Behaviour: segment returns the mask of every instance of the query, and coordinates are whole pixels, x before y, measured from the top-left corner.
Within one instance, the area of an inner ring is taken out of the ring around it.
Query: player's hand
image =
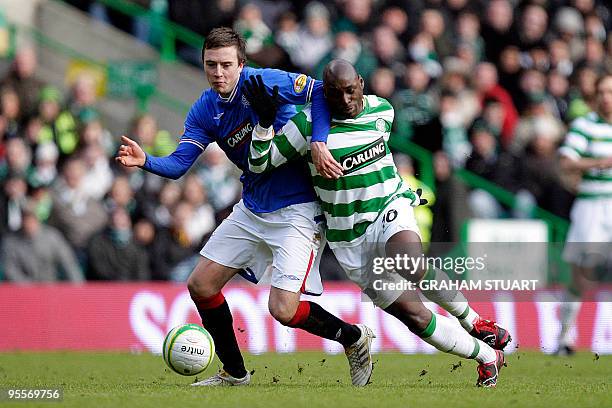
[[[421,198],[422,194],[422,189],[420,188],[415,191],[413,191],[413,192],[415,196],[412,200],[411,205],[413,207],[417,207],[421,205],[425,205],[429,202],[428,201],[427,199]]]
[[[337,179],[343,175],[343,167],[334,159],[325,142],[312,142],[310,145],[313,163],[318,173],[325,178],[332,179]]]
[[[119,149],[118,154],[115,158],[115,160],[124,166],[128,167],[143,166],[145,163],[146,157],[145,153],[139,145],[134,141],[125,136],[121,137],[122,144]]]
[[[597,167],[597,168],[601,170],[605,170],[612,167],[612,157],[602,158]]]
[[[278,86],[273,87],[272,96],[267,92],[261,75],[254,75],[245,80],[242,89],[243,93],[249,102],[251,107],[257,114],[259,118],[259,123],[261,127],[268,128],[274,124],[278,108],[278,94],[279,90]]]

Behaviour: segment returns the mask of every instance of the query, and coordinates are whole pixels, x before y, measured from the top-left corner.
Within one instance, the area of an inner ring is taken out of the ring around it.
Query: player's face
[[[363,94],[364,82],[362,76],[358,76],[351,79],[336,78],[335,80],[325,82],[324,87],[325,96],[332,116],[339,119],[354,118],[363,110]]]
[[[612,76],[608,76],[599,82],[597,90],[597,99],[600,110],[604,117],[609,120],[612,115]]]
[[[239,62],[237,49],[234,45],[230,47],[226,47],[211,49],[206,49],[204,53],[204,65],[207,79],[214,91],[224,96],[229,95],[235,86],[238,80],[244,64]]]

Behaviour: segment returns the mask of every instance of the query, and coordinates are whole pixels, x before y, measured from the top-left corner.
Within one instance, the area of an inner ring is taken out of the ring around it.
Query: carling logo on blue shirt
[[[251,133],[253,129],[253,125],[250,121],[246,121],[241,124],[235,129],[230,132],[229,135],[225,141],[229,147],[234,148],[234,149],[239,147],[243,144],[251,139]]]

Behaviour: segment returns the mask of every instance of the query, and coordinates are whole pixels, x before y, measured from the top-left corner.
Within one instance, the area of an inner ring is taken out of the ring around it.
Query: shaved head
[[[341,59],[335,59],[326,65],[323,73],[323,77],[324,81],[333,81],[342,80],[349,81],[358,78],[357,72],[352,64],[345,60]]]
[[[353,65],[346,60],[338,59],[333,59],[325,68],[323,73],[324,91],[332,116],[340,119],[355,118],[363,109],[363,93],[364,83],[363,79],[357,72]]]

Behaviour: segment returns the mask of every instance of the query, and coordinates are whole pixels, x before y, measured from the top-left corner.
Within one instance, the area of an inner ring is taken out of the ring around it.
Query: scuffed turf
[[[111,353],[0,353],[0,388],[13,387],[19,388],[60,386],[64,388],[64,401],[57,403],[14,403],[0,402],[0,408],[12,406],[71,407],[236,407],[263,408],[286,407],[290,408],[307,407],[341,408],[376,407],[492,407],[496,408],[543,407],[612,407],[612,356],[597,356],[591,353],[580,353],[570,358],[559,358],[536,353],[518,352],[507,356],[508,367],[503,368],[496,390],[475,388],[477,363],[442,354],[426,355],[380,354],[374,356],[375,366],[371,385],[358,389],[351,386],[345,356],[313,353],[246,355],[247,369],[252,370],[253,380],[251,386],[212,389],[189,387],[196,377],[182,377],[166,368],[160,356]],[[217,359],[206,372],[197,376],[200,380],[214,373],[219,367]]]

